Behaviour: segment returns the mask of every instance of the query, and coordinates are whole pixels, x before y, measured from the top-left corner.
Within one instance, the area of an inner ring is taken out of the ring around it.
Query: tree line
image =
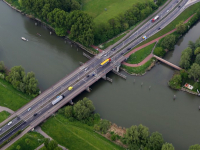
[[[27,75],[22,67],[23,66],[16,66],[12,67],[10,71],[8,71],[4,65],[4,64],[1,60],[0,65],[0,78],[5,80],[11,83],[13,87],[19,91],[26,93],[34,97],[36,97],[39,93],[38,82],[36,78],[35,79],[35,74],[32,72],[28,72]]]

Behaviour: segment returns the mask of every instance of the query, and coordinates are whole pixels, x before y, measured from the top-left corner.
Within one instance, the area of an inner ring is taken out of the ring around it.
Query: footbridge
[[[154,57],[158,60],[174,68],[178,70],[179,70],[183,69],[181,68],[180,67],[173,64],[172,63],[165,60],[155,55],[152,56]]]

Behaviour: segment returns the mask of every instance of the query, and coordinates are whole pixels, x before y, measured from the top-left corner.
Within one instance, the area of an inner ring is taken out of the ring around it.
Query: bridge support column
[[[117,66],[116,67],[116,71],[119,72],[119,67],[120,69],[121,64]]]
[[[88,86],[86,89],[86,91],[91,92],[91,90]]]
[[[72,106],[74,104],[72,100],[69,101],[69,102]]]
[[[104,78],[102,79],[106,80],[106,75],[105,75],[101,77]]]

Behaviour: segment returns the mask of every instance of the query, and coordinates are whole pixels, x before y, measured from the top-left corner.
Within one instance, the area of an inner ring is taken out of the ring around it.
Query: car
[[[131,48],[126,49],[129,50],[131,50]]]
[[[146,40],[147,38],[145,34],[142,38]]]
[[[87,79],[89,76],[91,75],[87,75]]]
[[[71,86],[69,87],[68,88],[69,92],[70,91],[74,88]]]
[[[103,56],[106,57],[108,55],[106,54]]]
[[[12,124],[12,121],[11,121],[7,124],[10,125]]]
[[[0,133],[2,129],[0,127]]]
[[[179,2],[178,0],[177,3]]]
[[[116,49],[117,48],[113,48],[112,50],[111,48],[111,51],[115,51]]]
[[[88,68],[83,69],[86,71],[87,71]]]
[[[162,29],[160,28],[159,26],[158,30]]]
[[[123,52],[120,54],[123,55],[125,53]]]
[[[32,116],[36,116],[38,114],[36,113]]]
[[[29,107],[27,111],[30,111],[31,110],[31,106],[30,109]]]
[[[94,72],[92,75],[93,76],[95,76]]]
[[[167,12],[168,14],[169,10],[167,10]]]
[[[179,4],[178,8],[182,7],[180,6]]]

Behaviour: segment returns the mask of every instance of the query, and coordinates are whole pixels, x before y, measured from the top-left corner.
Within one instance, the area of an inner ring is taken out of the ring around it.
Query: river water
[[[176,150],[187,150],[191,144],[200,144],[200,134],[198,134],[200,123],[200,119],[198,119],[200,112],[198,108],[200,104],[200,98],[187,93],[170,89],[167,85],[167,83],[174,73],[174,69],[162,64],[157,65],[144,76],[139,77],[127,75],[127,81],[111,73],[107,75],[114,80],[112,84],[107,81],[101,80],[92,86],[91,85],[92,91],[91,93],[84,92],[75,98],[74,101],[87,97],[93,101],[97,112],[101,115],[101,117],[119,125],[125,127],[142,124],[148,127],[151,132],[157,131],[162,133],[165,141],[173,144]],[[34,21],[9,8],[6,4],[0,1],[0,60],[3,61],[8,68],[18,65],[22,65],[25,69],[26,72],[31,71],[35,73],[38,80],[40,89],[43,91],[77,68],[79,65],[79,61],[85,62],[88,60],[82,55],[83,51],[74,46],[72,47],[62,39],[54,35],[50,35],[48,30],[44,27],[40,25],[36,26]],[[181,39],[175,47],[174,51],[167,54],[165,59],[177,65],[178,65],[181,53],[187,46],[189,40],[194,41],[200,36],[200,23],[198,23]],[[26,42],[21,40],[22,35],[30,41]],[[174,95],[176,95],[176,100],[172,100]],[[38,37],[37,33],[43,35]],[[149,90],[149,85],[152,88]]]

